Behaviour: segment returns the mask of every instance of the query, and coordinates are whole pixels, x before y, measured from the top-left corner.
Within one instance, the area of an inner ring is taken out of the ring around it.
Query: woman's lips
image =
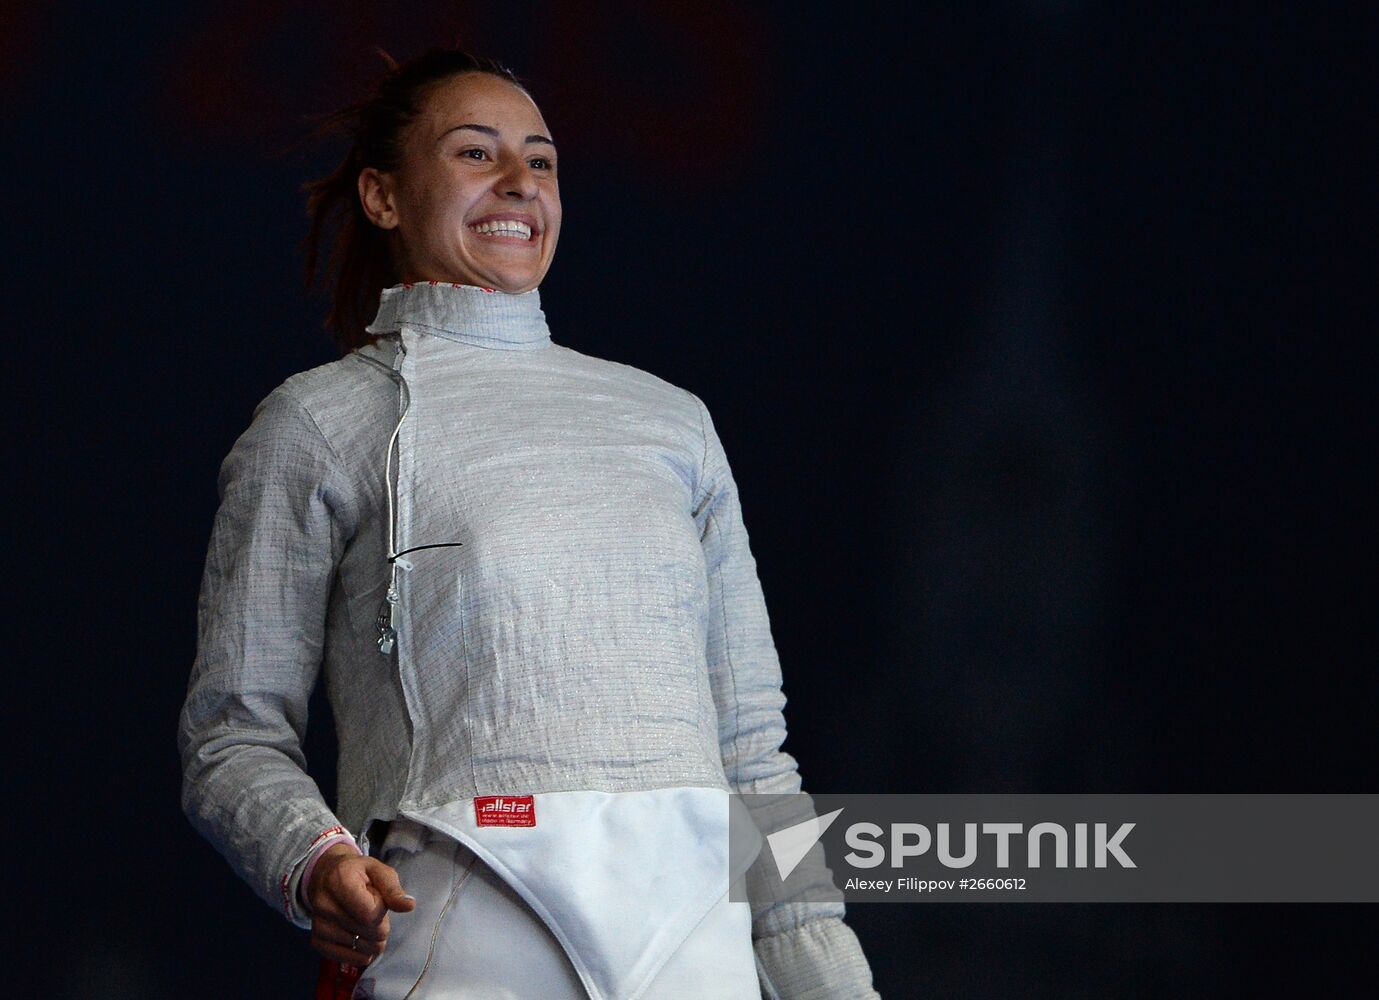
[[[516,245],[534,245],[542,232],[533,215],[509,210],[495,212],[467,222],[465,228],[479,237],[496,243]]]
[[[536,246],[538,242],[537,238],[538,234],[534,233],[532,238],[528,239],[515,234],[501,233],[482,233],[469,229],[470,234],[483,241],[520,246]]]

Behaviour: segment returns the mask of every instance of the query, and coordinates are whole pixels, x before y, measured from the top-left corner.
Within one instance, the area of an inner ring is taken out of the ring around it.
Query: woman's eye
[[[529,163],[538,169],[549,170],[554,169],[554,164],[549,158],[541,157],[530,158]],[[475,148],[463,150],[458,154],[462,157],[469,157],[478,159],[487,157],[487,151],[481,148]],[[471,156],[471,154],[477,154],[477,156]]]

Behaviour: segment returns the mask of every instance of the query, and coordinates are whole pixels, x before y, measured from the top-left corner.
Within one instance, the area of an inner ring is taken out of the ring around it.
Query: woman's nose
[[[537,192],[537,179],[532,171],[525,162],[517,162],[504,173],[500,183],[504,194],[529,200],[535,197]]]

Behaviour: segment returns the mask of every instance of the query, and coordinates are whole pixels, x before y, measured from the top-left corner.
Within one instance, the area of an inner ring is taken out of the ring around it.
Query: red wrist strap
[[[355,987],[364,970],[360,967],[324,958],[321,962],[315,1000],[351,1000]]]

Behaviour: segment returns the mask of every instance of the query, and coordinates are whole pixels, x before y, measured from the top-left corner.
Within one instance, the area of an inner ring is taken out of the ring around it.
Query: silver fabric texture
[[[311,924],[295,895],[313,841],[339,823],[362,836],[372,821],[486,794],[710,786],[745,792],[799,792],[797,763],[786,751],[782,676],[733,476],[709,413],[697,396],[636,368],[582,354],[552,341],[536,289],[518,296],[461,285],[418,283],[387,288],[371,331],[381,339],[338,360],[290,377],[264,399],[225,460],[198,607],[198,650],[178,728],[185,814],[258,894],[302,928]],[[792,983],[826,984],[831,997],[875,997],[867,964],[838,904],[753,900],[753,935],[764,978],[789,998]],[[309,697],[322,667],[338,733],[338,810],[331,810],[307,772],[302,748]],[[411,568],[399,572],[398,644],[390,655],[380,655],[375,622],[391,577],[385,457],[405,404],[393,457],[396,550],[445,544],[405,555]]]

